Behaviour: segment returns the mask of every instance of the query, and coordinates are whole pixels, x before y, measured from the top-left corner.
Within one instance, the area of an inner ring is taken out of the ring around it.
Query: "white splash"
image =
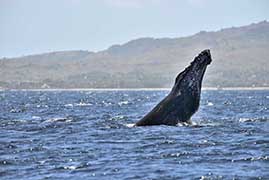
[[[66,104],[63,106],[68,107],[73,107],[73,104]]]
[[[35,120],[41,120],[41,117],[37,116],[32,116],[32,119]]]
[[[135,124],[133,123],[129,123],[131,124],[126,124],[126,126],[130,128],[135,127]]]
[[[74,170],[78,168],[75,166],[65,166],[64,169],[70,170]]]
[[[130,103],[127,101],[122,101],[118,103],[119,106],[126,105]]]
[[[207,105],[208,106],[213,106],[214,104],[212,102],[208,102]]]
[[[241,118],[240,117],[239,122],[245,122],[254,121],[248,118]]]
[[[94,104],[89,103],[85,103],[81,102],[79,103],[75,103],[75,106],[92,106]]]

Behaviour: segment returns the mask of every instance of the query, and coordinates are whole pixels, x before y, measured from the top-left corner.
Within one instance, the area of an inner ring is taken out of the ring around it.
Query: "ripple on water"
[[[251,118],[241,118],[240,117],[239,122],[243,123],[246,122],[268,122],[269,120],[269,118],[265,117],[255,117]]]
[[[269,91],[202,91],[200,110],[193,117],[194,125],[173,127],[169,126],[133,127],[133,125],[147,113],[166,95],[168,91],[108,91],[70,92],[66,91],[50,92],[15,92],[1,91],[0,95],[1,99],[0,104],[0,176],[4,179],[55,179],[59,178],[72,179],[172,179],[255,179],[268,179],[269,144],[268,133],[268,111],[269,103],[268,99]]]
[[[44,123],[57,122],[71,122],[74,120],[70,117],[54,117],[56,118],[51,118],[44,121]]]

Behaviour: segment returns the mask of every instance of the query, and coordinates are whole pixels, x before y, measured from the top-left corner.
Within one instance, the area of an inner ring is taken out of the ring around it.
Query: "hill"
[[[177,38],[162,38],[158,39],[150,38],[142,38],[134,40],[121,45],[114,45],[106,50],[98,52],[78,51],[72,51],[56,52],[27,56],[16,58],[6,58],[0,59],[0,87],[5,88],[102,88],[155,88],[170,87],[174,82],[175,76],[187,66],[199,52],[205,49],[210,49],[212,54],[213,61],[206,72],[203,87],[248,87],[257,86],[262,87],[269,86],[269,24],[266,20],[262,22],[240,27],[235,27],[224,29],[214,32],[210,32],[202,31],[192,36]]]

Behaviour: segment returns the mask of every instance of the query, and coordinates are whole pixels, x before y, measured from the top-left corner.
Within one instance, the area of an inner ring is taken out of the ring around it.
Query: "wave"
[[[122,101],[118,103],[119,106],[126,105],[130,104],[129,103],[129,101]]]
[[[90,103],[78,102],[80,103],[76,103],[72,104],[71,103],[63,105],[66,107],[70,107],[79,106],[91,106],[94,104]]]
[[[52,122],[70,122],[74,119],[70,118],[64,117],[56,117],[54,118],[48,119],[44,121],[45,123]]]
[[[234,160],[233,158],[232,162],[248,161],[252,161],[250,162],[255,161],[269,161],[269,156],[260,156],[258,157],[250,157],[238,159],[236,159]]]
[[[251,122],[265,122],[269,121],[269,118],[267,117],[257,117],[255,118],[240,118],[239,121],[240,123]]]

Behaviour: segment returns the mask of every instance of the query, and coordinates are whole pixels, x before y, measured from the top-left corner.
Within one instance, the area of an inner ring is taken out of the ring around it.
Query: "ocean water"
[[[269,90],[231,91],[203,91],[199,110],[191,119],[198,125],[173,127],[169,126],[134,127],[130,126],[141,118],[169,92],[167,91],[33,91],[0,91],[0,179],[135,179],[265,179],[269,179]]]

